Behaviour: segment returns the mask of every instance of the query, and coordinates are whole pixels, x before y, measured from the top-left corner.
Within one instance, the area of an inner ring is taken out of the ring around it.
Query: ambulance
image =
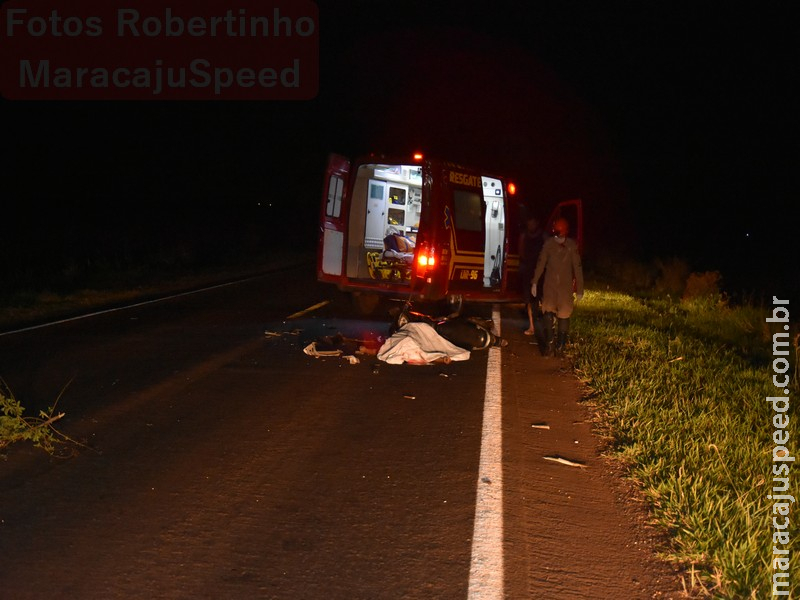
[[[337,285],[339,289],[351,293],[358,309],[367,314],[376,308],[381,296],[414,301],[446,301],[449,311],[459,311],[465,302],[522,302],[519,268],[518,241],[525,213],[516,198],[516,186],[501,175],[417,154],[405,157],[389,157],[373,154],[353,160],[334,154],[329,157],[324,179],[320,218],[317,267],[318,280]],[[569,219],[580,241],[582,229],[581,201],[573,200],[559,204],[550,217],[550,222],[560,215]]]

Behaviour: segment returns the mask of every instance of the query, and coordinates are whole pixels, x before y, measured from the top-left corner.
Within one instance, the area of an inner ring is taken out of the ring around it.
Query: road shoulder
[[[507,584],[514,587],[527,584],[527,589],[511,590],[509,597],[619,599],[685,598],[677,569],[656,557],[662,538],[659,532],[647,524],[647,511],[634,486],[621,476],[619,467],[611,458],[602,455],[603,440],[593,431],[591,407],[582,402],[582,387],[572,371],[568,359],[543,358],[531,338],[523,335],[524,320],[511,317],[503,321],[503,334],[510,342],[503,354],[504,438],[504,463],[506,467],[506,528]],[[527,577],[520,577],[520,570],[527,572]]]

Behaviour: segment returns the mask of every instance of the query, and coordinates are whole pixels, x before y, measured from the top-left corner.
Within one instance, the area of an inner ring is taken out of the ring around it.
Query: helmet
[[[569,231],[569,224],[567,220],[563,217],[557,219],[553,222],[552,229],[554,235],[561,237],[566,237]]]

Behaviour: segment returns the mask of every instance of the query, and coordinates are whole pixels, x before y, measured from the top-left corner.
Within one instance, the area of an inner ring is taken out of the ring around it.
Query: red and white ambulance
[[[367,313],[376,306],[379,296],[428,301],[447,300],[452,309],[460,309],[462,302],[521,302],[518,244],[523,215],[515,194],[515,185],[499,175],[445,161],[429,159],[418,154],[410,157],[366,156],[353,161],[339,155],[330,155],[324,182],[320,221],[317,271],[319,280],[335,284],[342,290],[351,292],[359,307]],[[565,216],[570,220],[580,241],[582,226],[581,201],[574,200],[560,204],[550,217]]]

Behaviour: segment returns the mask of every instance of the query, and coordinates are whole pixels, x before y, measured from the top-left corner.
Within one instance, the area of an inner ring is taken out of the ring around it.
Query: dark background
[[[0,132],[10,156],[3,161],[2,289],[63,287],[85,283],[93,270],[166,265],[185,267],[252,257],[284,247],[314,247],[324,164],[328,153],[409,152],[416,150],[464,163],[483,165],[515,179],[525,200],[543,215],[559,200],[583,197],[586,213],[586,265],[623,257],[638,260],[681,258],[697,271],[720,270],[728,289],[779,293],[797,285],[795,221],[788,194],[797,189],[797,113],[792,90],[797,71],[796,20],[789,1],[730,6],[722,3],[562,2],[320,2],[320,84],[316,99],[296,102],[24,102],[0,100]]]

